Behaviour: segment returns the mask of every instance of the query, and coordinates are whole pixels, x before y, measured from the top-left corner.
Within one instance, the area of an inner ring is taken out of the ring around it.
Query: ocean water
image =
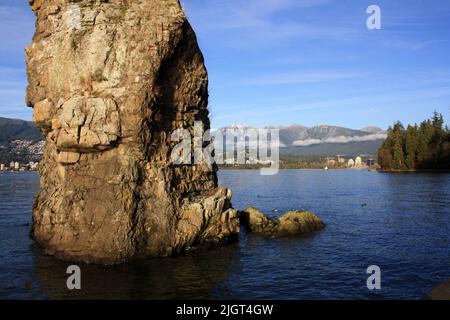
[[[312,211],[322,218],[327,225],[325,229],[312,235],[272,240],[242,232],[239,241],[221,247],[196,251],[167,259],[149,259],[117,266],[80,265],[82,272],[82,291],[69,291],[66,286],[66,269],[70,264],[45,255],[29,237],[33,197],[39,190],[39,178],[35,173],[0,174],[0,298],[9,299],[201,299],[419,299],[434,287],[450,277],[450,174],[392,174],[358,171],[336,170],[325,171],[285,170],[274,176],[261,176],[257,170],[244,171],[223,171],[219,173],[220,183],[233,189],[233,204],[238,210],[252,205],[273,216],[295,209]],[[366,270],[370,264],[381,267],[381,290],[369,291],[366,285],[367,275]]]

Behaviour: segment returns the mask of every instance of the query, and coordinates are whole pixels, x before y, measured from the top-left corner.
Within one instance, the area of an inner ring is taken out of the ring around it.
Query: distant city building
[[[351,158],[348,162],[348,167],[350,168],[355,166],[355,161],[352,159]]]
[[[9,168],[12,169],[14,168],[15,164],[14,162],[10,162],[10,164]]]
[[[36,162],[30,161],[28,164],[29,170],[36,170],[37,168],[38,163]]]
[[[359,157],[356,157],[354,166],[355,165],[357,167],[362,166],[362,158],[358,156]]]
[[[15,162],[14,165],[14,170],[19,170],[20,169],[20,165],[19,162]]]
[[[368,165],[366,166],[371,166],[375,165],[375,163],[374,159],[368,159],[366,163]]]
[[[4,171],[5,169],[5,165],[4,164],[0,164],[0,171]]]
[[[335,157],[337,157],[337,161],[340,165],[341,164],[345,163],[345,155],[338,155]]]

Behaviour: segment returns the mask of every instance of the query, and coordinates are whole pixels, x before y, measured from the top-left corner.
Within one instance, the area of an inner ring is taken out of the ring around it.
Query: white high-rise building
[[[351,158],[348,162],[348,167],[350,168],[355,166],[355,161],[352,159]]]
[[[14,170],[19,170],[20,169],[20,165],[19,162],[15,162],[14,165]]]
[[[4,171],[5,167],[5,165],[4,164],[0,164],[0,171]]]
[[[355,162],[355,166],[357,167],[362,166],[362,158],[358,156],[357,158],[356,156]]]

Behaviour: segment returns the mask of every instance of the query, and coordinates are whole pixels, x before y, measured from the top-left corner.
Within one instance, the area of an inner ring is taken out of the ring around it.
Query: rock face
[[[424,299],[422,300],[446,300],[446,301],[450,300],[450,280],[447,280],[439,285],[422,298]]]
[[[270,218],[255,208],[248,208],[241,212],[240,214],[243,224],[248,228],[250,232],[263,234],[268,237],[282,237],[309,233],[321,230],[325,227],[325,225],[320,218],[309,212],[305,211],[291,211],[286,213],[277,219]]]
[[[195,35],[177,0],[29,0],[30,4],[37,17],[36,30],[32,44],[26,49],[28,81],[26,103],[34,109],[33,119],[45,136],[46,142],[43,159],[40,165],[41,189],[34,206],[32,235],[49,253],[68,260],[104,263],[118,263],[140,257],[167,256],[201,243],[219,244],[239,232],[239,222],[236,211],[231,207],[231,191],[217,186],[216,168],[210,169],[206,164],[175,166],[170,161],[171,151],[176,143],[171,141],[171,133],[177,129],[187,129],[193,134],[194,121],[202,121],[205,130],[210,128],[207,109],[208,91],[208,77]]]

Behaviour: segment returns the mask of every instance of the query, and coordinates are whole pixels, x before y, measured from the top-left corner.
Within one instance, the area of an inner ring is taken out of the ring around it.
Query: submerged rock
[[[208,99],[208,76],[195,34],[185,16],[178,0],[148,0],[144,1],[114,0],[29,0],[37,18],[33,43],[26,49],[28,82],[26,103],[34,109],[33,119],[45,136],[46,144],[40,165],[41,189],[34,206],[32,236],[49,253],[68,260],[104,263],[117,263],[141,257],[167,256],[203,243],[220,244],[239,232],[239,221],[236,210],[231,207],[231,191],[218,186],[215,166],[211,169],[207,164],[176,166],[170,162],[171,152],[176,143],[171,141],[171,133],[177,129],[186,129],[193,133],[194,121],[200,121],[206,131],[210,126],[207,107]]]
[[[262,234],[269,237],[279,237],[303,234],[314,232],[323,229],[326,225],[315,215],[306,211],[289,211],[277,219],[274,219],[269,217],[255,208],[248,208],[241,212],[240,213],[240,217],[243,225],[247,227],[250,232]]]

